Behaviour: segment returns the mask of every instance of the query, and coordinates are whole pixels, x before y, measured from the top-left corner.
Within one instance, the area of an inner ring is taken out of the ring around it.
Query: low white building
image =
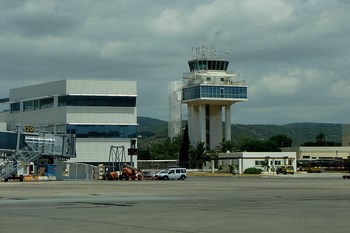
[[[297,154],[297,158],[298,160],[307,159],[333,159],[340,160],[349,159],[350,157],[350,147],[348,146],[302,146],[298,147],[289,147],[281,148],[282,151],[287,152],[296,152]]]
[[[132,147],[136,147],[137,121],[137,109],[136,105],[137,91],[136,82],[132,81],[107,81],[85,80],[61,80],[51,82],[11,89],[6,104],[3,98],[1,103],[9,106],[7,110],[0,113],[1,128],[8,130],[15,130],[16,125],[20,124],[25,130],[25,126],[33,126],[35,132],[73,133],[76,134],[77,140],[76,148],[77,156],[73,161],[87,163],[95,165],[109,161],[110,146],[117,146],[124,147],[125,157],[126,162],[130,162],[133,158],[128,155],[128,149]],[[136,165],[136,156],[134,156],[134,165]]]
[[[265,172],[274,172],[276,168],[285,165],[292,165],[296,169],[296,152],[234,152],[232,153],[219,153],[218,158],[219,162],[219,166],[233,166],[237,169],[239,174],[243,173],[245,169],[253,167],[261,169]]]

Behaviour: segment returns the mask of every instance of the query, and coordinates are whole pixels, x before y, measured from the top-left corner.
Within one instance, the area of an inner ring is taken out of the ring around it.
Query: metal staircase
[[[45,154],[50,154],[51,150],[53,153],[54,144],[54,140],[45,138],[35,137],[32,136],[25,139],[26,146],[23,148],[17,151],[11,155],[4,158],[3,163],[4,164],[0,164],[0,179],[5,179],[9,177],[13,174],[17,172],[17,170],[22,168],[31,162],[36,160]]]
[[[16,152],[10,156],[4,159],[4,163],[0,166],[0,179],[3,178],[5,179],[9,177],[13,174],[17,172],[17,170],[22,168],[27,164],[31,162],[36,160],[42,156],[41,152],[31,151],[29,147],[25,147],[23,150]]]
[[[76,157],[75,148],[75,135],[69,134],[50,134],[38,136],[36,135],[25,135],[24,142],[24,146],[20,148],[21,141],[20,143],[21,133],[19,127],[17,130],[17,145],[16,149],[14,153],[6,156],[0,161],[0,178],[5,180],[10,177],[17,173],[18,170],[24,167],[29,163],[35,161],[43,156],[58,157],[68,159],[72,157]]]

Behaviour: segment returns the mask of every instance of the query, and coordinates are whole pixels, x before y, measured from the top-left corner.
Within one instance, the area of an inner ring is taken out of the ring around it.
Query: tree
[[[169,138],[167,138],[163,140],[159,140],[151,143],[150,145],[150,149],[151,159],[178,159],[178,155],[180,143],[178,142],[180,141],[179,137],[172,140]]]
[[[326,138],[325,134],[321,133],[317,134],[319,135],[316,135],[315,140],[317,145],[326,145]]]
[[[240,143],[239,147],[240,151],[257,152],[276,152],[281,151],[274,142],[273,142],[269,140],[261,140],[249,138],[244,138]]]
[[[292,139],[288,137],[285,135],[284,135],[279,134],[279,135],[272,136],[269,140],[274,143],[275,143],[277,147],[291,147],[292,145]]]
[[[150,160],[151,158],[150,149],[148,145],[146,149],[147,150],[143,150],[139,149],[138,159],[143,160]]]
[[[210,157],[206,154],[206,150],[205,143],[203,142],[197,142],[193,147],[192,145],[190,149],[191,161],[191,168],[197,168],[202,169],[205,162],[210,160]]]
[[[179,153],[179,164],[182,168],[183,167],[189,168],[189,158],[190,142],[188,132],[188,125],[186,122],[186,124],[183,135],[182,140],[182,142]]]
[[[228,151],[232,152],[235,151],[236,147],[232,140],[226,140],[223,138],[219,145],[218,145],[216,149],[217,149],[218,152],[226,153]]]

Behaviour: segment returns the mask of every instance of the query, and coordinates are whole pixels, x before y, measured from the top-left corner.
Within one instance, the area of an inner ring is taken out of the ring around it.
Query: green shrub
[[[261,174],[262,170],[262,169],[257,168],[253,167],[249,168],[248,168],[244,170],[244,174]]]

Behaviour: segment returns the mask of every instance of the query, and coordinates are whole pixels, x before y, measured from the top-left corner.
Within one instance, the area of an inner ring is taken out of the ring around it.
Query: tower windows
[[[202,86],[197,86],[186,88],[183,89],[183,99],[184,101],[193,99],[204,98],[217,98],[238,99],[246,99],[247,97],[247,87],[228,86],[224,86],[200,85]]]
[[[228,67],[229,62],[224,60],[196,60],[198,59],[190,61],[189,60],[189,65],[190,71],[203,70],[219,70],[226,71]]]
[[[224,98],[224,88],[220,88],[220,97],[223,98]]]

